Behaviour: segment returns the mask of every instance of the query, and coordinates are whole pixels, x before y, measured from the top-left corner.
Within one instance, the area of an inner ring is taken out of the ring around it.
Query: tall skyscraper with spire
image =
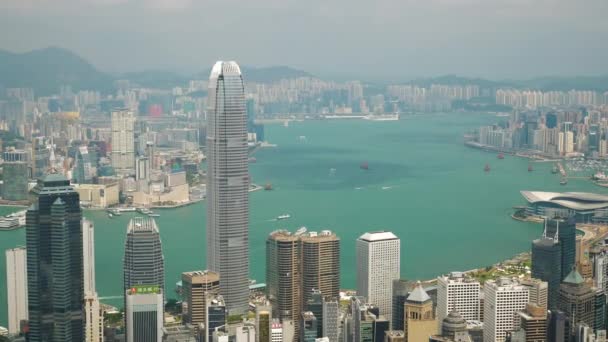
[[[83,262],[83,238],[81,224],[82,217],[78,193],[70,186],[70,182],[63,175],[52,173],[40,178],[31,193],[33,205],[27,210],[26,217],[27,266],[28,280],[29,341],[84,341],[84,285]]]
[[[548,230],[548,228],[546,220],[542,238],[532,241],[531,270],[532,277],[547,282],[548,286],[548,309],[555,310],[558,306],[559,292],[560,284],[562,280],[562,246],[559,240],[559,235],[558,231]]]
[[[208,99],[208,125],[206,145],[208,167],[207,176],[207,269],[220,273],[220,291],[225,301],[227,309],[231,315],[244,313],[248,309],[249,281],[248,234],[249,186],[247,132],[247,120],[243,80],[238,63],[218,61],[213,67],[209,78]]]

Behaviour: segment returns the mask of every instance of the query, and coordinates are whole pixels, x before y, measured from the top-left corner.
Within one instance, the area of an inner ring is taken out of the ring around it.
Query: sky
[[[20,52],[51,46],[67,48],[85,58],[102,71],[111,72],[154,70],[170,70],[190,73],[208,69],[215,60],[237,60],[241,65],[256,66],[286,65],[322,76],[337,76],[353,78],[399,78],[430,77],[448,74],[495,79],[518,79],[545,76],[608,75],[608,0],[157,0],[0,0],[0,49]]]

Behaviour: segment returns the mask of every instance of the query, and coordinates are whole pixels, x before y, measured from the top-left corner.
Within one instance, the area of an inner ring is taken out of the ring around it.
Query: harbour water
[[[281,228],[293,230],[305,225],[310,230],[333,230],[341,237],[341,283],[344,288],[353,288],[355,281],[355,239],[364,232],[374,230],[392,230],[402,241],[402,277],[409,279],[427,279],[452,270],[466,270],[492,264],[529,249],[531,240],[540,235],[540,225],[515,221],[510,218],[513,206],[525,204],[519,190],[608,192],[584,179],[573,179],[565,186],[559,185],[559,175],[551,174],[552,163],[534,163],[534,172],[528,172],[528,161],[507,155],[504,160],[498,160],[494,154],[464,147],[462,134],[481,125],[493,124],[499,119],[490,114],[449,113],[445,114],[405,116],[399,121],[317,121],[291,122],[287,128],[282,125],[266,125],[266,139],[279,147],[262,149],[256,153],[256,162],[250,165],[253,182],[259,184],[272,183],[273,191],[257,191],[250,194],[250,236],[251,278],[265,282],[265,239],[271,231]],[[175,297],[173,290],[181,272],[205,268],[205,202],[177,209],[156,210],[161,216],[157,219],[161,232],[165,261],[167,296]],[[115,305],[121,304],[122,262],[126,225],[134,213],[126,213],[110,219],[105,212],[88,212],[84,214],[95,223],[97,289],[104,302]],[[6,300],[5,257],[3,252],[0,256],[0,325],[6,325]],[[0,250],[25,244],[25,230],[0,232]],[[277,221],[276,216],[289,213],[291,218]],[[482,170],[487,162],[492,170],[486,173]],[[0,208],[0,215],[11,211],[7,208]],[[367,161],[368,170],[359,167]]]

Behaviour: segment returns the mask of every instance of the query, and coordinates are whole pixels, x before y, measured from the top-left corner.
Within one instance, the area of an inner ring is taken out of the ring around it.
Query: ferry
[[[150,213],[149,212],[148,217],[154,217],[152,218],[156,217],[160,217],[160,214],[154,213]]]
[[[401,118],[399,114],[384,114],[382,115],[367,115],[363,117],[364,120],[379,121],[397,121]]]
[[[559,167],[558,169],[557,165],[554,165],[551,171],[552,174],[557,174],[559,171]]]
[[[533,171],[533,167],[530,163],[528,167],[528,172],[532,172]]]
[[[504,154],[503,153],[499,153],[497,156],[497,158],[501,160],[504,159]]]
[[[489,164],[486,164],[484,168],[485,173],[486,172],[489,172],[491,169]]]
[[[270,183],[266,183],[264,187],[264,190],[268,191],[273,190],[272,184]]]
[[[369,166],[368,162],[363,162],[362,164],[361,162],[360,168],[364,170],[369,170]]]
[[[108,217],[111,218],[113,218],[114,215],[112,213],[108,213]]]
[[[560,181],[560,185],[565,185],[567,184],[567,180],[566,178],[562,178]]]
[[[279,220],[283,220],[288,219],[291,217],[290,214],[282,214],[284,215],[280,215],[275,219]]]

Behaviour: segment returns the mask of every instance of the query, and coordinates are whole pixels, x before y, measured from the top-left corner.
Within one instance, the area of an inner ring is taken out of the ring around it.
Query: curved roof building
[[[608,208],[608,196],[597,194],[581,192],[568,192],[562,193],[534,191],[521,191],[521,193],[527,201],[533,204],[543,203],[556,205],[562,207],[574,210],[591,210],[595,209]]]
[[[600,221],[604,222],[608,221],[608,196],[598,194],[581,192],[567,192],[563,193],[553,192],[531,191],[521,191],[522,195],[530,205],[527,210],[528,214],[542,216],[551,218],[554,217],[566,217],[575,216],[578,222],[596,222]]]

